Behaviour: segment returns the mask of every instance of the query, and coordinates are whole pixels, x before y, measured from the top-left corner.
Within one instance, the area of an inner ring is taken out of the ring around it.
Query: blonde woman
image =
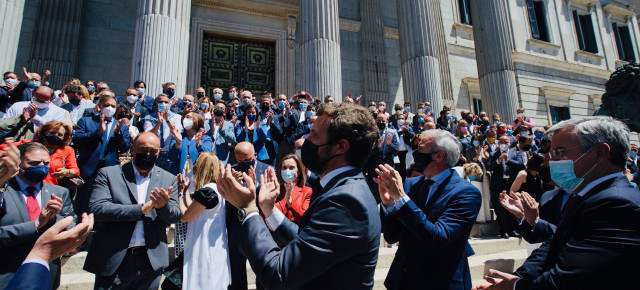
[[[212,153],[205,152],[200,155],[194,167],[194,181],[191,181],[187,178],[179,174],[177,178],[179,186],[179,203],[182,217],[180,221],[188,223],[186,237],[184,243],[184,256],[182,289],[226,289],[231,282],[230,260],[228,250],[228,242],[225,212],[225,201],[219,194],[216,184],[220,162],[216,155]],[[190,181],[195,182],[196,190],[193,194],[188,191]]]

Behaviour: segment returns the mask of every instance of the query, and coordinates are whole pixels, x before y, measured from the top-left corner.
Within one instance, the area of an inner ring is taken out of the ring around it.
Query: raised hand
[[[187,194],[187,192],[191,182],[189,178],[181,174],[177,174],[176,178],[178,185],[178,193],[181,194]]]
[[[256,197],[256,188],[252,179],[246,174],[242,175],[248,186],[244,186],[233,176],[230,165],[224,166],[224,164],[220,163],[220,171],[218,183],[218,187],[223,198],[237,208],[246,208],[255,205]]]
[[[248,170],[247,174],[252,180],[254,184],[257,188],[258,183],[257,180],[257,178],[253,164]]]
[[[377,147],[380,148],[381,148],[384,138],[384,136],[383,136],[379,138],[377,142]]]
[[[35,104],[31,103],[27,108],[26,106],[23,110],[22,117],[25,122],[27,122],[36,116],[37,112],[37,108]]]
[[[31,80],[32,76],[30,72],[27,71],[26,67],[21,68],[23,69],[23,73],[25,76],[27,80]]]
[[[174,186],[169,186],[168,190],[163,188],[157,188],[157,187],[151,192],[150,199],[155,205],[154,204],[155,209],[160,209],[165,207],[170,199],[170,192],[172,191],[173,187]]]
[[[526,221],[532,226],[539,220],[539,203],[529,194],[525,192],[521,192],[519,196],[521,197],[524,211],[524,216]]]
[[[62,199],[52,194],[50,199],[41,211],[37,220],[36,218],[35,224],[37,228],[41,228],[45,226],[50,220],[55,218],[55,217],[60,211],[62,207]]]
[[[194,137],[195,137],[196,143],[197,145],[201,145],[201,141],[202,139],[206,134],[206,132],[204,128],[201,128],[196,134]]]
[[[500,201],[501,205],[520,220],[524,217],[524,212],[523,208],[522,201],[519,197],[518,193],[512,193],[509,196],[505,190],[500,195]]]
[[[8,146],[0,152],[0,184],[4,184],[18,171],[20,162],[20,154],[18,149],[13,143],[13,138],[6,138],[5,142]]]
[[[100,117],[100,122],[99,131],[100,133],[104,133],[106,130],[106,125],[107,121],[105,119],[104,114],[101,114]]]
[[[390,132],[388,135],[387,133],[387,140],[386,142],[388,146],[391,145],[393,136],[392,135]]]
[[[383,187],[385,192],[388,196],[384,196],[385,199],[390,198],[395,201],[403,198],[405,195],[403,187],[402,178],[398,171],[394,170],[390,165],[386,164],[381,164],[375,171],[378,175],[378,177],[373,179],[379,186]]]
[[[273,212],[275,208],[275,204],[276,200],[280,193],[280,188],[277,179],[275,175],[275,170],[270,166],[261,176],[261,185],[258,202],[261,209],[265,217],[269,217]]]
[[[74,219],[71,217],[67,217],[59,221],[41,235],[28,255],[25,259],[37,259],[50,262],[58,258],[66,253],[71,252],[83,243],[93,228],[94,221],[93,214],[88,215],[85,213],[82,214],[82,222],[69,230],[64,229],[69,226]]]

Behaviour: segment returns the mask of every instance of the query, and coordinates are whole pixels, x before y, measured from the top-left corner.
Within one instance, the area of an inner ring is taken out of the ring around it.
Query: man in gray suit
[[[33,142],[22,144],[19,148],[21,158],[17,176],[9,180],[1,202],[0,229],[0,247],[3,257],[0,266],[0,289],[4,289],[29,253],[39,236],[58,220],[68,216],[75,217],[68,189],[58,186],[42,182],[49,172],[50,157],[47,149],[40,143]],[[58,287],[60,279],[60,260],[56,259],[49,264],[52,285],[54,289]],[[68,228],[74,227],[75,223],[71,223]]]
[[[165,228],[180,219],[180,213],[177,197],[177,185],[175,176],[154,165],[160,150],[160,141],[156,135],[147,131],[139,135],[131,145],[132,162],[126,164],[102,168],[97,174],[90,201],[90,209],[99,225],[87,255],[84,269],[96,275],[94,289],[158,289],[162,270],[168,266],[169,260]]]

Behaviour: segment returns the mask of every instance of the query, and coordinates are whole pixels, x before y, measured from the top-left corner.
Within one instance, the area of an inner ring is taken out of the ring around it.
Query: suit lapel
[[[41,208],[45,208],[44,207],[51,198],[51,194],[48,186],[47,187],[45,182],[41,183],[41,189],[40,193],[41,197]],[[60,198],[61,198],[61,196],[57,196]]]
[[[303,215],[300,222],[299,231],[300,232],[304,226],[308,223],[310,216],[313,211],[313,208],[317,203],[318,198],[328,191],[341,184],[348,179],[364,179],[364,177],[359,169],[353,169],[342,173],[330,180],[328,184],[319,192],[312,192],[311,203]],[[318,180],[318,185],[320,182]]]
[[[122,166],[122,175],[129,190],[129,194],[132,201],[132,204],[136,204],[138,203],[137,192],[137,186],[135,180],[135,178],[132,161],[128,163],[123,165]]]
[[[20,188],[17,182],[14,178],[10,180],[9,185],[5,193],[5,198],[10,197],[13,201],[17,208],[24,222],[29,222],[30,220],[27,208],[26,209],[26,204],[24,200],[23,195],[19,188]]]
[[[159,171],[154,165],[154,167],[149,174],[150,174],[149,186],[148,186],[146,195],[145,199],[145,203],[149,201],[151,192],[153,191],[154,187],[153,185],[161,183],[160,182],[160,178]],[[168,187],[164,189],[168,190]]]

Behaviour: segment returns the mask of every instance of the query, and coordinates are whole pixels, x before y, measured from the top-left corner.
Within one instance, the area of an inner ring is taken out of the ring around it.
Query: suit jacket
[[[29,216],[24,199],[24,194],[20,191],[20,187],[15,177],[9,181],[7,189],[4,194],[3,210],[5,213],[0,219],[0,247],[3,253],[3,261],[0,265],[0,288],[4,288],[9,282],[14,274],[18,269],[34,245],[38,237],[47,229],[58,220],[68,216],[76,218],[69,193],[68,189],[58,186],[46,183],[42,183],[40,194],[41,198],[41,206],[46,204],[51,198],[51,194],[54,194],[62,199],[63,203],[63,207],[55,220],[50,221],[48,225],[38,230],[35,228],[35,221],[30,221]],[[60,277],[60,260],[58,258],[50,264],[51,271],[50,280],[57,287]],[[69,229],[75,225],[73,222],[68,228]]]
[[[490,182],[490,191],[497,191],[508,190],[515,179],[519,171],[526,169],[525,165],[525,161],[520,151],[514,150],[507,151],[508,156],[507,160],[504,161],[506,166],[497,162],[498,158],[504,153],[498,148],[487,162],[486,167],[487,171],[492,171]],[[507,178],[503,177],[507,176]]]
[[[8,290],[12,290],[16,289],[21,290],[48,290],[52,288],[51,281],[49,278],[50,272],[45,266],[37,263],[27,263],[20,266],[18,270],[11,280],[8,286],[3,289]]]
[[[145,202],[149,201],[149,194],[155,187],[167,189],[172,186],[170,201],[164,208],[153,210],[146,214],[142,214],[142,206],[138,204],[135,178],[133,164],[130,162],[126,164],[102,168],[98,171],[91,196],[89,208],[95,219],[100,225],[97,229],[87,255],[84,270],[102,276],[108,276],[113,275],[123,261],[137,221],[143,221],[145,242],[149,259],[152,267],[155,271],[159,271],[168,266],[169,262],[166,232],[166,227],[180,219],[180,211],[177,199],[177,184],[175,176],[156,166],[149,172],[151,176]]]
[[[145,131],[143,127],[144,123],[143,119],[148,115],[149,115],[149,110],[144,106],[138,102],[137,102],[135,106],[135,112],[140,114],[139,120],[136,120],[136,118],[132,118],[132,120],[131,125],[138,128],[140,132],[141,132]]]
[[[25,122],[21,114],[15,116],[3,119],[0,119],[0,138],[5,138],[12,137],[15,141],[26,140],[33,140],[35,137],[33,122],[29,121]]]
[[[425,178],[415,178],[408,180],[410,191],[408,191],[410,200],[395,213],[387,214],[385,209],[381,209],[384,238],[389,243],[399,242],[397,251],[384,284],[389,289],[417,289],[429,287],[433,289],[469,289],[471,285],[469,269],[465,266],[467,262],[467,257],[473,255],[473,251],[467,241],[471,230],[476,220],[482,201],[482,195],[477,188],[462,178],[454,170],[448,170],[452,173],[449,182],[438,185],[443,189],[439,194],[437,189],[432,196],[424,197],[430,191],[421,191],[422,183]],[[420,200],[427,200],[425,204],[416,204]]]
[[[234,164],[236,161],[234,153],[234,150],[237,143],[235,136],[234,125],[230,122],[225,120],[222,129],[217,132],[214,137],[215,130],[213,121],[212,120],[211,129],[206,133],[213,141],[214,146],[213,151],[219,159],[219,160],[225,164]]]
[[[552,190],[545,192],[542,196],[539,203],[539,216],[540,218],[536,224],[532,226],[524,220],[521,224],[517,225],[517,230],[528,243],[540,243],[546,241],[554,234],[556,227],[560,220],[565,194],[571,194],[559,188],[556,188]]]
[[[257,156],[258,160],[266,160],[270,158],[269,154],[267,151],[266,142],[268,142],[270,138],[270,134],[269,129],[264,122],[258,123],[257,120],[254,127],[253,136],[253,144],[255,151],[258,155]],[[244,124],[240,125],[237,125],[235,129],[236,133],[236,139],[238,142],[249,141],[248,132],[245,132],[245,128]]]
[[[637,262],[640,257],[640,196],[624,176],[617,176],[597,185],[583,196],[573,211],[568,204],[563,211],[561,220],[552,239],[548,240],[537,250],[545,254],[545,259],[538,263],[539,273],[526,276],[517,282],[515,289],[640,289],[640,281],[637,277]]]
[[[79,116],[80,118],[84,116],[84,112],[88,109],[92,110],[94,109],[96,105],[92,103],[93,102],[87,100],[83,100],[80,104],[78,110],[80,111]],[[70,113],[71,113],[73,109],[73,105],[71,103],[61,104],[60,108],[64,109]],[[71,116],[72,120],[72,121],[75,125],[80,120],[73,120],[73,116]]]
[[[73,141],[78,151],[78,157],[77,162],[82,177],[93,176],[97,168],[101,154],[104,150],[105,166],[112,166],[120,163],[119,157],[119,153],[127,152],[130,146],[130,137],[128,125],[123,124],[117,134],[112,131],[116,127],[116,123],[112,125],[107,142],[103,142],[103,133],[99,132],[100,122],[100,117],[92,113],[92,116],[82,117],[78,122],[78,126],[73,135]],[[117,122],[114,117],[112,122]]]
[[[396,130],[392,129],[386,129],[384,132],[384,138],[381,147],[378,148],[377,141],[374,145],[371,151],[372,156],[376,159],[374,166],[376,169],[378,165],[383,164],[388,164],[393,166],[394,162],[394,157],[398,155],[399,151],[399,148]],[[388,137],[390,133],[392,140],[390,145],[387,145]]]
[[[273,239],[263,220],[259,217],[252,217],[244,221],[240,233],[240,247],[246,255],[260,283],[267,289],[371,289],[374,284],[374,272],[377,261],[380,238],[380,221],[376,211],[377,206],[359,170],[355,169],[340,174],[334,178],[319,192],[314,192],[315,197],[302,218],[299,226],[285,219],[273,234]],[[280,249],[275,241],[286,247]]]
[[[171,160],[177,160],[180,162],[172,162],[172,163],[169,169],[169,173],[175,174],[182,173],[185,165],[190,156],[192,163],[195,165],[200,153],[205,152],[212,152],[212,146],[211,137],[205,135],[201,140],[201,145],[198,149],[196,145],[195,135],[192,140],[188,140],[186,132],[182,134],[182,141],[179,149],[174,148],[176,141],[174,138],[171,142],[171,148],[168,153]]]
[[[507,166],[507,174],[509,177],[509,183],[512,184],[517,176],[519,172],[526,169],[526,162],[525,158],[529,158],[522,155],[522,151],[517,148],[511,149],[508,153],[508,158],[506,162]],[[529,156],[528,152],[526,156]]]
[[[282,113],[279,114],[274,117],[272,125],[272,134],[274,139],[278,142],[288,142],[292,144],[296,141],[295,135],[299,118],[299,110],[292,109],[290,114],[286,116]]]
[[[144,102],[144,106],[148,111],[149,113],[153,113],[153,109],[155,101],[155,98],[152,97],[147,95],[144,95],[143,98]]]

